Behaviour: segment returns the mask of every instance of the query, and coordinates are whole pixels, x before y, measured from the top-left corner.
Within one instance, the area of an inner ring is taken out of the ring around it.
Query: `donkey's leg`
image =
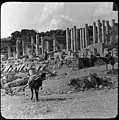
[[[31,87],[31,94],[32,92],[31,101],[33,98],[33,89]]]
[[[36,99],[38,102],[38,96],[39,88],[37,89],[35,89]]]

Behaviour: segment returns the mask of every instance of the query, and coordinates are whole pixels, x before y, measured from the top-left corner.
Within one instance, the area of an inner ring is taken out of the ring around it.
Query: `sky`
[[[111,2],[65,2],[6,2],[2,4],[1,9],[1,38],[10,36],[12,32],[19,30],[17,31],[19,31],[23,29],[34,29],[39,32],[44,32],[51,29],[64,29],[73,27],[75,24],[77,28],[84,27],[84,26],[86,23],[91,24],[99,19],[102,20],[112,20],[113,18],[117,18],[116,12],[112,11],[112,7],[113,3]]]

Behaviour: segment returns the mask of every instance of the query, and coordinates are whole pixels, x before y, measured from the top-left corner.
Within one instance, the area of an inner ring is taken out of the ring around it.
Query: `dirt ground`
[[[90,90],[83,92],[81,92],[66,94],[69,89],[69,88],[60,90],[62,89],[60,88],[66,88],[61,86],[70,78],[73,77],[85,76],[90,72],[95,72],[99,74],[99,75],[103,75],[106,74],[105,67],[106,66],[97,66],[99,67],[88,68],[80,70],[72,71],[68,68],[64,68],[64,67],[59,70],[54,70],[57,71],[59,75],[60,73],[60,77],[56,77],[51,80],[44,81],[43,88],[44,92],[46,90],[54,93],[51,96],[50,94],[44,95],[42,91],[39,92],[39,101],[37,102],[34,95],[34,100],[30,100],[31,95],[28,87],[25,93],[21,92],[14,96],[11,96],[2,94],[1,97],[1,111],[2,115],[4,118],[13,119],[47,119],[68,118],[113,118],[117,116],[118,94],[118,88],[113,88],[115,89],[96,91]],[[117,80],[115,75],[109,75],[115,80]],[[62,94],[57,94],[57,92],[53,92],[59,90]],[[64,73],[68,73],[65,76]],[[116,63],[116,67],[117,69],[117,65]]]

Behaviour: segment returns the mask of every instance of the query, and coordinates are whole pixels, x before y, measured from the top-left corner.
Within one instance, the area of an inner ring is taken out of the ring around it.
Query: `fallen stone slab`
[[[13,66],[12,72],[16,72],[17,71],[17,67],[15,66]]]
[[[7,83],[11,82],[17,79],[18,79],[18,77],[14,75],[10,74],[7,76],[6,83]]]
[[[15,74],[15,76],[25,78],[29,75],[28,74],[27,72],[19,72]]]
[[[8,67],[7,65],[3,72],[7,72],[9,70],[10,66],[9,64]]]
[[[21,69],[22,64],[17,65],[19,66],[18,71],[20,71],[20,67]]]
[[[12,89],[13,93],[12,91],[13,94],[20,92],[23,92],[23,87],[25,86],[16,86],[18,87],[13,87]]]
[[[22,65],[18,65],[17,67],[17,71],[19,71],[19,70],[21,66]]]
[[[2,73],[3,72],[5,68],[1,68]]]
[[[8,71],[9,72],[11,72],[13,68],[14,67],[10,67]]]
[[[25,66],[25,64],[22,64],[19,70],[20,71],[22,71]]]
[[[18,79],[16,80],[5,84],[4,87],[14,87],[19,86],[26,85],[28,81],[29,80],[24,78],[22,79]]]

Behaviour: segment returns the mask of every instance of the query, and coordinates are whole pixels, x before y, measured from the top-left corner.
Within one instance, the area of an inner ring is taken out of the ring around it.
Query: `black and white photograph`
[[[113,2],[6,2],[1,5],[1,46],[0,50],[1,58],[1,79],[0,83],[1,93],[1,114],[3,118],[8,119],[69,119],[96,118],[94,119],[103,118],[116,118],[118,114],[118,4]]]

